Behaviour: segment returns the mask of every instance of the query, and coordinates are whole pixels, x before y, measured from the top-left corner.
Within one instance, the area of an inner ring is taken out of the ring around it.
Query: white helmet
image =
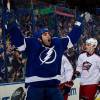
[[[96,48],[98,44],[98,41],[94,38],[90,38],[86,40],[86,44],[91,44],[91,45],[95,47],[93,48]]]

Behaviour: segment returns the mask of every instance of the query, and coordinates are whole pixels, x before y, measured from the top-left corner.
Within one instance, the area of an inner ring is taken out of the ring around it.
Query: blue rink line
[[[24,81],[20,81],[22,82],[17,82],[5,83],[0,83],[0,86],[8,85],[12,85],[25,83]]]

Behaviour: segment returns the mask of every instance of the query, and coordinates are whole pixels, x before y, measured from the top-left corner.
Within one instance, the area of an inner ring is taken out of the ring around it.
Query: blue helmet
[[[35,32],[33,36],[37,38],[40,38],[42,34],[49,31],[48,28],[41,28],[41,29],[36,32]]]

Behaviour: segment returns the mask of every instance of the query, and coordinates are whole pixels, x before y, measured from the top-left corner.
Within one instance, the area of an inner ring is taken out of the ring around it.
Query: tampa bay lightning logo
[[[43,63],[47,64],[50,64],[54,62],[56,58],[56,51],[54,49],[54,45],[53,47],[45,49],[46,50],[42,51],[39,57],[39,58],[42,63],[40,64],[45,64]]]

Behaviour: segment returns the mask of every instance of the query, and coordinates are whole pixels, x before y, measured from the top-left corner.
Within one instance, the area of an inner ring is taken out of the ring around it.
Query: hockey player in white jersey
[[[73,77],[73,68],[71,64],[65,55],[62,56],[61,70],[61,80],[60,89],[62,90],[64,98],[64,100],[68,100],[68,95],[72,86],[73,86],[72,75]]]
[[[81,100],[81,98],[85,98],[85,100],[94,100],[94,99],[96,92],[97,86],[100,80],[100,58],[99,56],[95,54],[95,50],[97,46],[98,43],[96,39],[94,38],[90,38],[86,40],[85,50],[86,52],[79,55],[77,64],[76,73],[81,74],[80,86],[80,100]]]

